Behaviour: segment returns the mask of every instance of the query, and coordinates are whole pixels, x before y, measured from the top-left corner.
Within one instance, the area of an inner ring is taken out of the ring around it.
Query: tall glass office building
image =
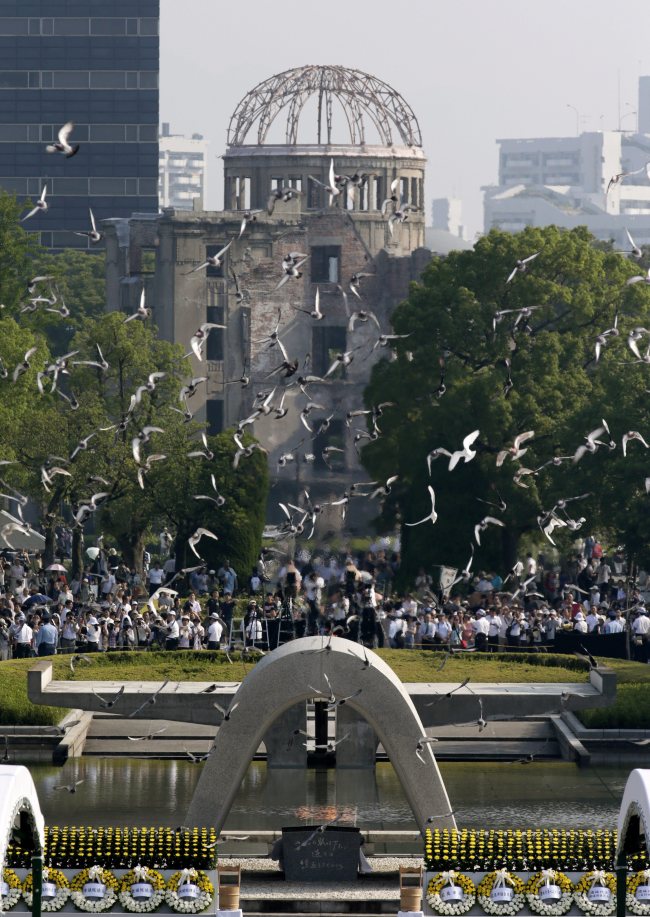
[[[39,233],[44,246],[86,248],[87,239],[74,235],[74,231],[89,229],[89,207],[93,210],[96,220],[158,210],[159,36],[159,0],[0,0],[0,187],[35,201],[47,184],[49,209],[24,223],[26,228]],[[78,154],[71,158],[46,152],[46,145],[56,140],[59,129],[67,120],[76,122],[71,141],[81,145]]]

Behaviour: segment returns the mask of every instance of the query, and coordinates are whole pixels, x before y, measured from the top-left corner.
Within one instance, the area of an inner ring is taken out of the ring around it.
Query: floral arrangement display
[[[173,910],[180,913],[198,913],[206,909],[212,901],[214,894],[214,887],[205,872],[197,870],[192,867],[174,873],[168,880],[165,897],[168,905]],[[193,896],[179,894],[183,887],[194,892]]]
[[[427,870],[436,872],[453,868],[462,871],[489,871],[504,867],[517,872],[532,872],[551,867],[560,870],[582,872],[598,868],[613,871],[616,851],[617,836],[615,831],[597,830],[529,830],[487,831],[463,829],[427,829],[425,841],[425,862]],[[646,852],[628,855],[628,867],[635,871],[650,867]]]
[[[56,895],[52,898],[42,897],[42,911],[47,911],[51,912],[61,910],[68,899],[70,892],[68,880],[60,870],[43,866],[43,884],[50,883],[56,886]],[[31,908],[33,899],[33,876],[31,871],[26,877],[22,885],[22,889],[23,897],[28,907]]]
[[[600,915],[604,917],[614,913],[616,906],[616,877],[612,872],[596,869],[587,873],[579,880],[574,888],[574,900],[579,909],[586,914]]]
[[[83,911],[96,913],[109,910],[116,901],[119,888],[119,882],[110,870],[97,865],[81,870],[71,881],[71,899],[77,908]],[[86,896],[86,892],[89,885],[103,886],[103,895]]]
[[[573,903],[573,887],[571,881],[565,874],[554,869],[544,869],[530,877],[525,889],[526,898],[530,909],[536,914],[557,916],[567,914]],[[543,888],[550,888],[557,889],[557,897],[546,897]]]
[[[2,880],[6,888],[6,894],[3,892],[0,896],[0,913],[12,908],[20,899],[22,895],[22,882],[12,869],[4,868],[2,876]]]
[[[476,899],[476,888],[471,878],[452,869],[444,871],[430,880],[427,890],[426,899],[432,910],[439,914],[446,915],[460,915],[465,914],[474,906]]]
[[[98,863],[108,868],[131,868],[137,864],[163,869],[182,869],[190,862],[198,869],[208,869],[214,867],[216,860],[216,834],[213,828],[195,828],[177,831],[167,828],[158,828],[47,826],[45,830],[45,855],[48,862],[55,863],[61,869],[83,869]],[[23,850],[18,846],[10,844],[7,855],[7,865],[13,868],[30,869],[31,865],[31,851]]]
[[[486,874],[479,884],[477,890],[478,902],[487,914],[498,915],[517,915],[525,905],[525,883],[520,879],[503,868]]]
[[[639,871],[628,877],[627,882],[626,906],[628,911],[636,915],[650,915],[650,869],[646,869]],[[640,889],[645,890],[640,892]]]
[[[137,913],[150,912],[156,910],[165,897],[166,886],[164,878],[157,870],[141,865],[137,865],[121,877],[119,885],[119,901],[127,911]],[[151,886],[151,896],[139,898],[134,897],[132,886],[140,884]]]

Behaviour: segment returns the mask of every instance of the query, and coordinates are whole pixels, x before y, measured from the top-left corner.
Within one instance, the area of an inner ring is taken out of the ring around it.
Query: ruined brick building
[[[363,416],[346,425],[346,412],[363,407],[363,392],[374,362],[389,355],[388,347],[375,346],[381,333],[373,320],[357,321],[351,331],[347,312],[372,310],[384,334],[391,332],[389,317],[431,256],[424,246],[424,156],[417,119],[408,105],[393,89],[369,75],[339,67],[310,66],[286,72],[265,81],[246,95],[231,117],[224,160],[224,211],[164,211],[158,215],[134,215],[128,220],[105,221],[108,308],[129,311],[136,309],[143,283],[161,337],[187,345],[201,322],[224,324],[227,329],[210,333],[203,362],[194,361],[194,374],[209,377],[190,404],[198,419],[204,418],[211,434],[234,426],[253,411],[257,394],[277,387],[271,403],[290,409],[279,419],[273,411],[247,427],[268,450],[275,504],[284,498],[296,502],[300,486],[308,486],[314,499],[327,500],[340,496],[351,482],[365,479],[354,444],[355,430],[367,429]],[[338,354],[353,350],[353,361],[323,382],[309,384],[306,396],[295,380],[300,375],[324,376]],[[388,227],[392,204],[381,211],[396,178],[397,198],[417,209],[408,211],[408,219]],[[355,188],[349,181],[329,207],[328,185],[331,160],[338,175],[368,177]],[[292,278],[276,290],[283,276],[282,259],[291,251],[307,255],[300,278]],[[279,347],[266,340],[279,322],[279,336],[290,360],[299,360],[299,371],[292,376],[271,372],[283,362]],[[221,266],[191,271],[232,241]],[[318,404],[304,419],[315,432],[331,416],[327,430],[312,436],[299,414],[309,400]],[[341,144],[334,136],[337,108],[342,114],[349,141]],[[269,215],[270,194],[282,188],[298,192],[289,201],[277,200]],[[360,302],[348,284],[355,273],[369,274],[360,281]],[[323,319],[310,317],[318,290]],[[257,211],[248,223],[239,239],[243,212]],[[324,461],[323,450],[329,445],[344,449]],[[300,137],[311,125],[315,128],[307,143]],[[251,379],[245,387],[239,381],[243,375]],[[354,506],[349,519],[354,527]]]

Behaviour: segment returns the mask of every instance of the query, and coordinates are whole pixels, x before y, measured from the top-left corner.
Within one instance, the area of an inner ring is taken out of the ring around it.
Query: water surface
[[[475,828],[614,828],[629,768],[617,766],[580,768],[569,762],[556,761],[525,764],[450,762],[440,767],[459,826]],[[30,766],[47,824],[134,826],[175,826],[182,823],[203,765],[193,765],[190,761],[88,757],[69,760],[63,768],[41,765]],[[276,830],[284,826],[314,823],[340,815],[364,829],[413,830],[417,829],[398,778],[390,763],[378,763],[375,772],[363,770],[269,770],[264,762],[251,762],[226,822],[226,831]],[[75,794],[52,789],[55,785],[67,784],[83,779]]]

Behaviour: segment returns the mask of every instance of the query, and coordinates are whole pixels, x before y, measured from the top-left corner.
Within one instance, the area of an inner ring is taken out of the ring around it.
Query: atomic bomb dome
[[[225,207],[236,210],[265,207],[270,191],[285,186],[300,190],[300,210],[320,210],[326,202],[322,185],[327,184],[330,163],[333,158],[337,172],[349,175],[365,173],[369,176],[356,200],[345,203],[347,211],[379,211],[392,181],[399,176],[401,200],[421,209],[423,202],[424,156],[419,125],[413,110],[395,89],[370,74],[340,66],[313,65],[297,68],[275,75],[260,83],[244,96],[232,114],[227,133],[227,149],[224,157]]]
[[[269,131],[275,122],[285,118],[285,142],[289,147],[297,144],[301,119],[310,100],[315,100],[316,127],[312,143],[331,145],[336,103],[341,107],[349,133],[349,144],[357,146],[366,146],[368,122],[373,125],[382,145],[390,147],[398,136],[402,145],[409,147],[421,147],[420,129],[414,112],[398,92],[386,83],[369,74],[340,66],[304,66],[275,75],[257,85],[240,102],[231,118],[227,138],[228,146],[241,146],[247,143],[266,144]]]

